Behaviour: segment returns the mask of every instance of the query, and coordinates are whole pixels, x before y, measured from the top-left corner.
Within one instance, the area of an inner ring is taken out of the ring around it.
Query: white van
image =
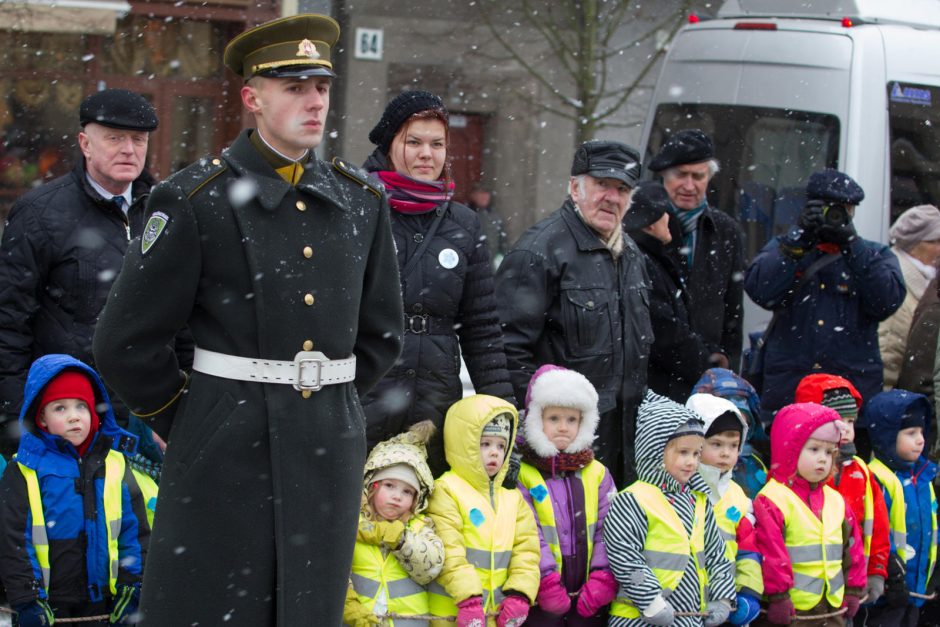
[[[686,25],[673,40],[655,89],[642,140],[647,162],[669,135],[683,128],[700,128],[713,137],[721,167],[709,189],[709,202],[739,219],[746,236],[746,255],[749,260],[773,236],[785,232],[797,219],[803,205],[803,187],[810,172],[830,166],[846,172],[861,184],[867,195],[856,214],[855,223],[862,237],[885,242],[890,221],[906,208],[923,203],[940,204],[940,1],[926,0],[728,0],[721,8],[716,19]],[[748,302],[744,330],[751,331],[770,317]]]

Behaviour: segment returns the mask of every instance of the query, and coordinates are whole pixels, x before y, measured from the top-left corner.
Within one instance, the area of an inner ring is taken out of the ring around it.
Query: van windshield
[[[785,232],[795,223],[804,205],[804,184],[811,172],[828,167],[837,167],[840,127],[838,118],[832,115],[771,108],[702,104],[662,104],[657,109],[647,148],[646,163],[652,158],[667,137],[684,128],[699,128],[713,138],[721,169],[711,181],[708,192],[708,202],[738,219],[744,231],[747,260],[751,259],[771,237]]]
[[[936,204],[940,198],[940,88],[930,86],[891,82],[888,86],[891,177],[891,219],[892,223],[900,213],[913,206],[924,204]]]

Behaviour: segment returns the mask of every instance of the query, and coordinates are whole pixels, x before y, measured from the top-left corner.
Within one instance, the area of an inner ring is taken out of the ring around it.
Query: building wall
[[[482,183],[494,190],[494,206],[505,217],[511,241],[529,226],[558,207],[564,198],[575,144],[575,121],[552,113],[534,103],[552,103],[548,88],[535,79],[495,41],[475,4],[450,0],[389,2],[385,0],[333,1],[333,15],[338,15],[344,32],[338,65],[342,72],[334,88],[334,109],[329,126],[337,135],[327,150],[361,163],[373,148],[367,137],[389,99],[407,89],[426,89],[441,95],[451,113],[481,114],[486,116]],[[503,13],[491,16],[505,38],[517,46],[522,56],[563,93],[574,93],[567,77],[541,38],[518,11],[518,3],[510,0],[501,5]],[[658,67],[642,81],[647,85],[612,117],[617,126],[601,130],[596,136],[637,144]],[[644,60],[666,41],[668,33],[664,31],[631,48],[611,64],[614,88],[631,82]],[[621,45],[632,41],[683,4],[682,0],[664,0],[642,19],[625,25],[617,39]],[[384,36],[383,56],[380,61],[355,59],[352,52],[356,28],[382,29]]]

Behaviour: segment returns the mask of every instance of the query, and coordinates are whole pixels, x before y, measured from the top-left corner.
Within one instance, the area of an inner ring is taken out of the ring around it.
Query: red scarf
[[[593,450],[589,448],[579,452],[571,454],[560,452],[555,456],[548,458],[541,457],[531,449],[527,443],[520,443],[516,442],[521,452],[523,461],[554,477],[559,473],[566,472],[574,472],[587,466],[594,458]]]
[[[441,181],[421,181],[392,171],[380,170],[375,173],[383,183],[387,191],[391,208],[402,214],[415,214],[426,213],[451,199],[454,193],[454,183]]]

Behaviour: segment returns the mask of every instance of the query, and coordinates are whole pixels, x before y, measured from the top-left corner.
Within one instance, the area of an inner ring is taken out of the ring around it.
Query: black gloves
[[[906,582],[906,567],[904,561],[895,553],[890,553],[888,561],[888,577],[885,583],[885,589],[884,598],[891,607],[898,608],[905,606],[909,600],[909,592]]]
[[[839,226],[829,224],[825,224],[819,228],[818,234],[821,241],[835,244],[841,247],[847,246],[858,237],[856,230],[852,221]]]
[[[821,205],[811,204],[806,207],[800,216],[797,226],[793,227],[781,240],[781,246],[785,253],[795,259],[799,259],[808,251],[814,247],[819,239],[819,232],[824,223],[823,209]]]

